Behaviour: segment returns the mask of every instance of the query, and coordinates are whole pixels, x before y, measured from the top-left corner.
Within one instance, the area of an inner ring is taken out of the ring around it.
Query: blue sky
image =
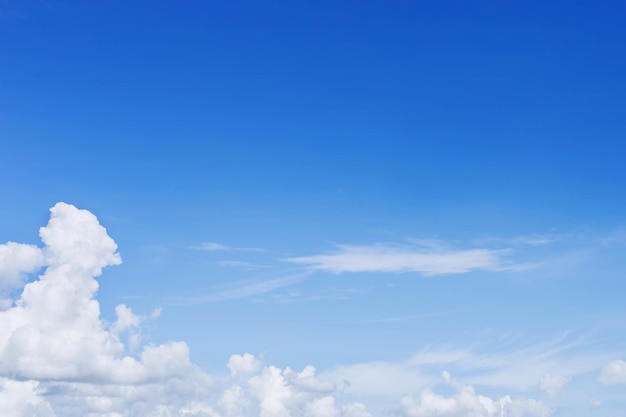
[[[0,140],[1,242],[19,242],[22,246],[0,245],[0,286],[6,323],[22,323],[18,309],[32,301],[24,287],[56,274],[56,264],[71,262],[37,231],[50,220],[49,229],[97,248],[103,240],[72,221],[55,223],[56,219],[93,219],[67,205],[48,212],[59,201],[92,212],[117,245],[123,264],[105,269],[97,292],[84,295],[101,306],[93,322],[103,333],[84,335],[86,341],[111,337],[125,346],[110,356],[140,358],[147,347],[183,341],[197,372],[220,382],[201,394],[186,394],[190,404],[153,402],[140,410],[127,397],[123,406],[103,396],[103,407],[63,394],[78,378],[6,368],[19,360],[0,350],[0,410],[19,417],[31,411],[7,403],[14,378],[43,394],[32,401],[41,413],[105,416],[170,415],[355,416],[500,416],[460,395],[468,389],[498,401],[509,394],[508,416],[616,416],[626,405],[625,212],[626,62],[626,6],[621,2],[362,2],[130,1],[6,0],[0,4]],[[284,368],[300,369],[315,365],[319,383],[333,383],[333,390],[305,390]],[[257,387],[269,385],[283,377],[294,398],[278,400]],[[241,409],[228,409],[220,399],[234,386],[241,388]],[[78,334],[86,328],[59,320],[58,327]],[[440,400],[450,408],[445,412],[427,408]],[[173,374],[153,377],[168,388]],[[119,384],[147,384],[133,378]],[[80,377],[97,379],[95,370]]]

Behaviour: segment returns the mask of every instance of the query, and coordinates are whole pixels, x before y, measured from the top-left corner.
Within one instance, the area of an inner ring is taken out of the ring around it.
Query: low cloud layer
[[[338,404],[333,394],[337,390],[332,382],[319,380],[311,366],[300,372],[268,366],[262,367],[253,354],[233,355],[227,364],[231,370],[231,378],[218,381],[191,363],[187,343],[179,342],[143,346],[136,355],[131,353],[138,339],[131,337],[144,319],[134,314],[131,308],[123,304],[116,307],[117,320],[110,324],[102,320],[96,294],[99,286],[96,280],[104,268],[122,263],[116,245],[92,213],[64,203],[59,203],[52,208],[48,225],[40,229],[43,248],[9,243],[0,247],[0,272],[4,288],[19,290],[24,274],[45,267],[43,273],[35,280],[26,284],[17,298],[8,300],[0,314],[0,415],[5,417],[92,416],[253,416],[274,417],[306,415],[323,417],[330,416],[356,417],[369,415],[361,403]],[[123,343],[122,335],[127,335],[128,344]]]
[[[471,371],[471,364],[487,362],[468,351],[422,351],[406,362],[353,364],[321,372],[309,365],[299,370],[268,365],[250,353],[232,355],[226,363],[231,375],[219,377],[211,376],[191,362],[187,343],[180,341],[141,345],[140,331],[145,317],[137,316],[129,305],[121,304],[115,308],[116,320],[110,324],[101,318],[100,306],[96,298],[99,284],[96,279],[104,269],[122,263],[116,245],[92,213],[64,203],[59,203],[52,208],[49,223],[39,230],[43,247],[14,243],[0,244],[0,281],[4,299],[0,313],[0,415],[4,417],[194,417],[374,417],[366,401],[372,398],[392,398],[396,406],[386,408],[385,414],[406,417],[432,416],[463,417],[470,415],[477,417],[547,417],[553,410],[540,401],[523,397],[490,397],[477,394],[473,387],[456,381],[445,371],[443,380],[455,391],[450,395],[438,394],[429,387],[442,381],[431,370],[442,365]],[[465,272],[472,269],[502,268],[499,253],[482,250],[441,252],[437,254],[413,254],[393,249],[376,249],[379,257],[370,263],[361,258],[368,248],[343,248],[338,263],[334,271],[363,270],[376,270],[383,265],[390,271],[414,270],[426,274]],[[515,362],[524,366],[545,364],[544,359],[550,359],[549,348],[548,352],[523,362],[514,354],[491,358],[484,367],[482,386],[500,385],[512,370],[501,364]],[[526,384],[532,381],[550,396],[563,390],[570,378],[528,374]],[[606,365],[599,380],[607,384],[624,383],[625,364],[619,360]],[[586,363],[580,370],[570,367],[572,375],[589,370]],[[27,281],[28,275],[41,270],[40,275]],[[158,308],[150,318],[158,319]],[[476,378],[465,381],[477,385]]]
[[[399,414],[405,417],[430,417],[434,416],[449,417],[499,417],[503,416],[512,417],[530,416],[537,417],[547,417],[552,414],[552,410],[541,402],[532,399],[518,400],[513,400],[507,395],[496,400],[489,397],[477,394],[472,386],[461,383],[453,379],[449,373],[444,372],[443,377],[447,384],[455,390],[454,394],[450,396],[439,395],[429,389],[424,390],[418,395],[402,397],[398,408]]]

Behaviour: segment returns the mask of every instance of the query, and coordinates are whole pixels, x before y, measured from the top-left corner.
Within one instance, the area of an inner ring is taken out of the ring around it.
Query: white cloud
[[[601,406],[602,406],[602,402],[596,398],[590,398],[588,402],[589,406],[593,408],[597,408]]]
[[[261,369],[260,361],[251,354],[233,355],[228,363],[232,376],[225,381],[217,381],[190,363],[188,346],[183,342],[173,341],[158,345],[145,345],[132,356],[120,336],[127,334],[129,343],[139,343],[130,336],[139,334],[144,317],[135,314],[129,306],[122,304],[115,308],[117,319],[109,324],[100,317],[100,306],[95,297],[99,286],[96,279],[105,267],[122,263],[116,245],[92,213],[60,202],[52,208],[49,224],[39,230],[44,248],[15,244],[2,245],[5,257],[0,258],[0,271],[12,280],[19,274],[46,267],[38,279],[25,285],[22,293],[0,315],[0,415],[10,417],[53,417],[58,416],[79,417],[227,417],[260,416],[363,417],[370,415],[362,404],[337,403],[335,384],[316,375],[315,368],[307,366],[300,372],[268,366]],[[262,292],[303,280],[309,273],[258,283],[249,283],[246,287],[232,289],[229,296],[243,296]],[[161,311],[158,307],[150,316],[155,320]]]
[[[220,266],[237,268],[245,270],[252,270],[263,269],[268,267],[267,265],[257,264],[249,262],[232,260],[221,261],[217,262]]]
[[[38,391],[39,384],[35,381],[20,381],[4,378],[0,378],[0,414],[4,417],[22,417],[26,416],[49,417],[54,417],[55,414],[49,403],[44,400]]]
[[[0,311],[10,307],[12,303],[9,297],[10,291],[20,288],[23,283],[24,275],[35,271],[42,267],[44,262],[44,257],[41,250],[37,247],[33,245],[20,244],[12,242],[0,245]]]
[[[439,371],[445,366],[463,374],[465,380],[478,385],[504,387],[508,379],[517,388],[527,388],[531,379],[535,387],[542,374],[562,375],[565,368],[572,377],[595,366],[597,358],[573,357],[563,362],[555,357],[577,343],[558,342],[514,352],[486,355],[467,349],[430,349],[419,352],[406,361],[365,363],[339,367],[318,374],[313,366],[306,366],[301,371],[262,365],[260,360],[250,353],[231,356],[227,365],[231,372],[229,377],[213,378],[191,363],[189,348],[184,342],[172,341],[158,345],[139,345],[142,322],[159,317],[160,309],[147,316],[136,315],[129,305],[121,304],[115,308],[116,320],[111,324],[102,319],[96,295],[99,285],[96,279],[106,267],[122,263],[116,245],[92,213],[60,202],[52,208],[49,224],[40,230],[43,247],[14,244],[1,245],[7,256],[0,257],[0,270],[4,277],[11,277],[13,289],[19,288],[23,274],[44,268],[40,276],[24,286],[21,294],[12,293],[13,299],[0,314],[0,415],[10,417],[232,417],[373,417],[363,403],[353,401],[355,395],[402,399],[397,411],[404,417],[432,416],[498,417],[499,406],[505,408],[507,417],[547,416],[549,411],[542,402],[527,399],[493,398],[477,395],[471,386],[458,383],[445,374],[445,381],[457,391],[451,396],[436,395],[430,387],[437,383]],[[223,290],[215,295],[219,299],[237,298],[262,293],[307,279],[311,272],[264,281],[250,282]],[[604,383],[618,383],[624,361],[616,361],[605,368],[600,378]],[[546,390],[558,384],[560,376],[544,381]],[[501,265],[497,254],[493,265]]]
[[[626,384],[626,361],[620,360],[614,360],[608,364],[603,368],[599,377],[599,381],[603,384],[607,385]]]
[[[231,356],[227,365],[230,370],[232,376],[235,377],[242,375],[247,375],[251,374],[255,372],[259,369],[260,365],[259,361],[250,353],[246,353],[242,355],[235,354]]]
[[[367,410],[364,404],[357,402],[345,405],[341,409],[343,416],[348,417],[374,417]]]
[[[394,396],[416,391],[437,381],[430,375],[421,373],[418,368],[409,366],[406,362],[369,362],[337,367],[322,373],[322,376],[332,381],[338,386],[347,385],[347,391],[356,395],[381,395]]]
[[[548,396],[553,397],[557,395],[562,392],[566,385],[570,382],[570,378],[563,376],[547,374],[541,378],[539,382],[539,386],[540,390],[548,395]]]
[[[470,384],[493,389],[527,393],[537,391],[538,382],[542,381],[543,392],[555,394],[566,385],[570,378],[596,371],[606,362],[606,355],[602,353],[593,354],[577,352],[576,349],[583,343],[583,339],[576,339],[566,336],[552,341],[511,349],[511,346],[499,346],[493,342],[483,345],[484,352],[478,349],[482,346],[477,344],[473,349],[428,348],[416,353],[407,360],[391,362],[368,362],[336,367],[321,373],[340,387],[346,380],[349,385],[346,391],[355,395],[377,395],[398,396],[420,391],[436,384],[442,368],[461,375]],[[568,377],[557,376],[567,373]]]
[[[457,250],[442,248],[433,248],[416,245],[377,244],[369,246],[361,246],[339,245],[336,251],[332,253],[282,259],[287,262],[306,265],[308,269],[321,270],[334,273],[353,272],[390,272],[394,273],[415,272],[425,275],[456,274],[465,273],[475,270],[484,270],[497,271],[519,269],[519,266],[506,264],[502,258],[510,251],[504,250],[477,249]]]
[[[329,380],[316,377],[316,369],[312,366],[308,365],[301,372],[297,373],[292,371],[288,368],[285,370],[284,374],[288,381],[294,386],[305,392],[330,393],[335,391],[336,387],[334,383]]]
[[[229,250],[231,249],[227,246],[214,242],[207,242],[196,248],[209,251],[218,251]]]
[[[319,399],[313,401],[306,405],[306,410],[310,417],[337,417],[339,414],[339,412],[335,406],[335,399],[331,396],[326,396]]]
[[[264,367],[261,372],[248,380],[249,394],[258,404],[260,417],[290,417],[294,416],[327,417],[365,417],[369,414],[364,406],[358,403],[346,404],[340,408],[336,407],[335,388],[334,384],[323,377],[317,377],[313,366],[307,366],[300,372],[296,372],[288,368],[282,370],[274,366]]]
[[[215,302],[219,302],[250,297],[265,294],[284,287],[293,285],[303,281],[311,275],[311,271],[307,271],[276,278],[253,281],[244,281],[228,287],[220,289],[208,294],[185,297],[180,297],[173,300],[173,304],[197,304]]]
[[[584,338],[573,339],[571,335],[566,334],[557,339],[511,350],[503,350],[497,353],[474,353],[466,359],[454,363],[454,370],[466,373],[465,380],[471,384],[525,391],[536,390],[538,381],[546,374],[559,375],[567,374],[570,378],[596,371],[606,360],[606,353],[580,352],[580,348],[585,342]]]
[[[209,251],[233,251],[254,252],[263,252],[264,250],[260,248],[248,247],[233,247],[214,242],[206,242],[198,246],[192,247],[195,249]]]
[[[118,320],[108,329],[100,317],[99,303],[94,299],[99,284],[94,278],[99,275],[104,267],[122,263],[115,244],[93,214],[60,202],[51,209],[51,217],[47,226],[40,229],[46,268],[39,279],[26,285],[15,306],[0,313],[0,372],[20,378],[44,380],[63,379],[80,381],[85,380],[122,383],[137,383],[163,377],[179,375],[191,371],[186,344],[180,342],[146,347],[138,359],[124,355],[125,348],[118,336],[121,331],[138,326],[140,320],[124,305],[117,307]]]
[[[124,331],[136,328],[141,324],[142,318],[134,314],[131,309],[124,304],[119,304],[115,309],[117,320],[113,324],[110,329],[111,333],[118,335]]]
[[[477,394],[472,386],[460,383],[450,377],[450,373],[444,372],[443,376],[446,382],[456,391],[454,395],[448,397],[436,394],[430,389],[423,390],[419,395],[402,397],[398,410],[399,414],[406,417],[432,417],[436,416],[447,417],[499,417],[503,416],[512,417],[532,416],[545,417],[549,416],[552,412],[547,406],[536,400],[517,399],[513,400],[508,396],[502,397],[496,400]]]
[[[529,235],[517,236],[508,238],[494,237],[489,237],[472,240],[474,243],[480,245],[490,244],[503,246],[544,246],[555,242],[565,237],[561,235],[531,234],[533,235]]]

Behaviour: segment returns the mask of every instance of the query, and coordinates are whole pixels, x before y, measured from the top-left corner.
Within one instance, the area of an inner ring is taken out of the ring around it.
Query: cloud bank
[[[187,343],[179,342],[143,346],[136,354],[131,354],[132,347],[123,343],[122,335],[131,335],[141,326],[142,318],[134,314],[131,308],[123,304],[116,307],[117,320],[109,324],[101,318],[99,304],[95,297],[99,286],[97,279],[104,268],[122,263],[116,245],[92,213],[64,203],[58,203],[52,209],[48,225],[39,229],[44,248],[13,243],[0,246],[0,275],[5,297],[10,291],[22,290],[19,296],[7,299],[0,314],[0,415],[5,417],[98,416],[104,417],[175,416],[260,416],[264,417],[311,416],[370,417],[363,404],[357,402],[337,403],[334,383],[317,378],[314,367],[307,367],[300,372],[268,366],[262,368],[259,361],[251,354],[233,355],[227,363],[232,373],[228,379],[218,381],[191,363]],[[24,275],[44,267],[43,273],[36,279],[24,285]],[[138,341],[128,336],[129,345]]]
[[[310,365],[300,371],[263,364],[260,359],[249,353],[232,355],[227,364],[231,375],[218,377],[209,375],[191,362],[187,343],[180,341],[141,345],[139,336],[144,318],[135,314],[129,306],[121,304],[115,308],[116,320],[110,324],[101,318],[100,306],[96,298],[99,285],[97,279],[104,269],[122,263],[116,245],[93,214],[63,202],[52,207],[49,223],[39,231],[43,247],[11,243],[0,245],[0,281],[4,299],[0,317],[0,414],[4,417],[140,417],[374,417],[362,398],[382,397],[395,399],[396,406],[383,412],[401,417],[441,416],[452,417],[498,417],[546,417],[553,411],[540,401],[506,396],[495,399],[477,394],[472,386],[459,383],[444,371],[444,381],[455,391],[449,396],[437,394],[429,386],[439,382],[420,371],[443,365],[463,368],[480,361],[469,351],[423,351],[404,363],[375,363],[350,365],[319,373]],[[459,273],[475,269],[502,268],[499,253],[484,250],[454,251],[420,254],[397,248],[344,247],[328,259],[295,258],[294,262],[309,263],[338,272],[356,270],[418,271],[424,274]],[[623,361],[615,361],[606,367],[599,380],[605,383],[622,383]],[[570,379],[547,376],[539,382],[545,392],[556,395]],[[500,379],[492,363],[486,367],[495,370],[489,383]],[[511,361],[509,356],[492,359],[497,363]],[[26,283],[27,275],[38,271],[40,275]],[[369,264],[361,257],[369,253],[374,258]],[[151,318],[159,317],[157,309]]]
[[[512,400],[508,395],[496,400],[477,394],[472,386],[463,384],[453,379],[449,373],[443,371],[442,375],[448,385],[454,389],[455,393],[449,397],[438,395],[428,388],[416,396],[406,396],[401,399],[398,410],[401,415],[407,417],[429,417],[433,416],[452,417],[499,417],[503,416],[512,417],[530,416],[541,417],[549,417],[553,411],[540,401],[532,400]]]

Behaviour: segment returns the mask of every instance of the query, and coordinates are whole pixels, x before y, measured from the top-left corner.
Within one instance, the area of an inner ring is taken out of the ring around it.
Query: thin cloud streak
[[[299,257],[293,257],[281,259],[285,262],[300,264],[311,270],[321,270],[337,274],[347,272],[384,272],[397,273],[416,272],[426,276],[449,274],[461,274],[476,270],[499,271],[516,271],[522,269],[528,269],[529,265],[521,266],[505,262],[504,257],[512,252],[507,249],[492,250],[483,248],[462,250],[446,249],[432,250],[419,245],[378,244],[366,246],[338,245],[336,251],[332,253]]]
[[[256,281],[252,282],[248,281],[237,286],[214,292],[203,295],[187,297],[180,297],[172,299],[169,304],[172,305],[189,305],[228,301],[231,300],[247,298],[265,294],[281,288],[297,284],[307,279],[312,275],[312,271],[306,271],[300,273],[263,281]]]
[[[192,246],[191,248],[193,249],[207,251],[230,251],[251,252],[264,252],[265,250],[261,248],[247,247],[234,247],[225,245],[215,242],[205,242],[198,246]]]
[[[401,322],[408,321],[419,320],[436,317],[447,316],[462,313],[468,312],[472,310],[471,308],[457,308],[455,309],[443,311],[427,313],[412,315],[396,317],[390,317],[375,319],[356,320],[348,321],[338,321],[333,323],[338,324],[347,324],[351,325],[366,324],[380,324]]]
[[[264,269],[270,267],[267,265],[258,264],[242,261],[226,260],[217,262],[218,265],[225,267],[230,267],[237,268],[245,270],[251,270]]]
[[[549,245],[565,238],[567,236],[565,235],[530,234],[532,235],[525,235],[506,238],[492,236],[473,240],[473,243],[477,245],[502,245],[518,247],[521,246],[529,246],[533,247]]]

